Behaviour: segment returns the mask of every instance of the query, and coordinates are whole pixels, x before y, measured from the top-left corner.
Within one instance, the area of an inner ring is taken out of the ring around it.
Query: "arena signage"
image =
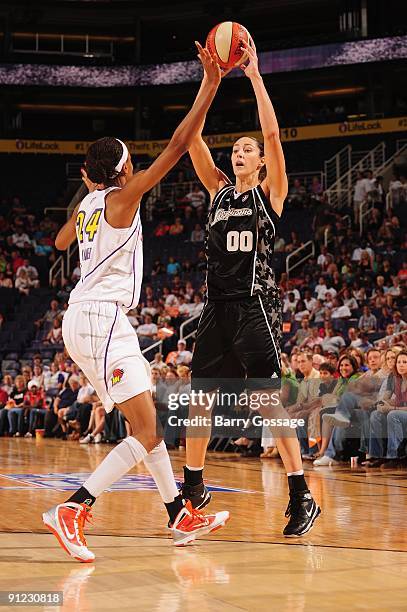
[[[293,142],[326,138],[348,137],[375,134],[407,131],[407,116],[394,118],[379,119],[307,126],[301,127],[291,127],[281,128],[281,138],[283,142]],[[85,155],[91,141],[65,141],[31,140],[17,139],[19,140],[0,140],[0,153],[39,153],[73,155]],[[156,140],[154,141],[126,141],[130,152],[135,155],[146,155],[150,157],[156,157],[164,148],[169,140]],[[236,139],[244,135],[253,136],[259,138],[262,134],[258,131],[211,135],[203,137],[210,148],[226,148],[232,145]]]

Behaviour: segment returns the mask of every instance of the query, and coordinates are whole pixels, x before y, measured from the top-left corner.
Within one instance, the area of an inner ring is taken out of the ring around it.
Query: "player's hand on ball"
[[[100,187],[98,184],[92,182],[88,177],[86,170],[83,168],[81,168],[82,180],[88,189],[90,193],[94,191]]]
[[[198,57],[202,64],[204,71],[204,73],[209,83],[214,84],[218,86],[221,80],[222,74],[221,70],[215,58],[212,56],[207,48],[203,48],[198,41],[195,41],[195,44],[198,50]]]
[[[253,39],[250,39],[250,44],[243,40],[241,42],[242,47],[248,56],[248,58],[245,62],[240,65],[240,67],[244,72],[246,76],[250,79],[254,77],[260,76],[258,65],[258,60],[256,48]]]

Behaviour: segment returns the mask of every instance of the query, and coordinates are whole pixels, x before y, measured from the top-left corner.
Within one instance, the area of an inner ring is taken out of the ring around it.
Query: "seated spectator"
[[[341,298],[337,297],[333,301],[333,307],[331,311],[331,315],[332,319],[347,319],[351,317],[351,312],[348,306],[346,306]]]
[[[332,329],[334,328],[329,328],[326,337],[323,339],[322,346],[323,351],[327,353],[332,352],[336,353],[338,355],[341,350],[346,346],[345,342],[342,336],[339,331]]]
[[[31,438],[33,435],[37,426],[38,418],[40,416],[45,417],[47,409],[45,403],[45,397],[43,389],[38,385],[37,381],[33,379],[28,383],[27,390],[24,397],[25,415],[27,419],[28,415],[28,430],[24,437]]]
[[[140,345],[143,343],[145,346],[145,340],[148,340],[147,345],[156,338],[158,330],[157,324],[153,323],[151,315],[145,315],[143,322],[137,329],[137,334],[140,341]]]
[[[79,382],[80,386],[76,400],[72,405],[68,412],[64,415],[63,419],[74,431],[70,439],[79,440],[80,435],[84,433],[88,429],[92,408],[92,402],[95,391],[86,378],[83,373],[79,373]]]
[[[45,338],[43,342],[45,344],[57,345],[63,343],[62,332],[62,323],[60,319],[54,319],[52,326]]]
[[[189,365],[192,360],[192,353],[186,349],[186,340],[179,340],[177,344],[177,350],[169,353],[166,359],[166,364],[181,365]]]
[[[205,232],[199,224],[196,224],[194,229],[191,233],[191,239],[190,237],[191,242],[196,243],[203,242],[205,238]]]
[[[25,295],[29,295],[30,291],[31,287],[32,289],[33,284],[30,280],[26,271],[20,269],[20,274],[16,277],[15,284],[15,288],[19,290],[19,292]]]
[[[376,331],[377,327],[377,321],[376,316],[372,314],[369,306],[363,306],[363,313],[359,320],[358,325],[359,330],[366,333],[371,333]]]
[[[180,274],[181,270],[181,268],[180,264],[176,261],[174,257],[170,256],[169,259],[166,270],[168,276],[174,276]]]
[[[156,353],[154,356],[153,365],[151,366],[153,370],[154,368],[160,371],[161,369],[166,367],[164,360],[163,362],[163,357],[162,353]]]
[[[44,373],[44,388],[47,398],[52,398],[56,396],[61,391],[66,378],[67,378],[67,373],[60,371],[58,365],[53,361],[50,366],[50,370]]]
[[[184,231],[184,226],[181,221],[181,217],[177,217],[174,223],[170,226],[169,231],[169,235],[176,236],[181,235]],[[167,274],[168,272],[168,266],[167,268]]]
[[[311,328],[311,335],[306,336],[299,346],[301,349],[305,349],[309,351],[314,351],[315,346],[322,346],[323,340],[319,334],[318,326]],[[304,318],[301,323],[302,325],[308,320]]]
[[[53,410],[58,420],[57,424],[54,428],[54,434],[60,427],[62,431],[62,440],[68,438],[66,433],[67,429],[66,423],[63,418],[77,399],[80,385],[79,384],[79,378],[73,375],[69,378],[65,387],[54,400]]]
[[[33,373],[32,382],[36,383],[38,389],[44,389],[44,375],[43,368],[39,365],[34,365],[33,369]]]
[[[393,318],[392,325],[393,323],[394,332],[392,333],[399,333],[406,330],[407,328],[407,323],[401,318],[401,314],[398,310],[393,313]]]
[[[301,322],[304,317],[309,318],[310,314],[308,310],[306,308],[303,300],[299,300],[296,305],[294,316],[295,321],[300,322]]]
[[[23,376],[20,375],[15,378],[13,391],[10,392],[8,400],[5,407],[8,411],[9,434],[16,437],[18,437],[22,435],[24,423],[24,397],[27,389],[26,387],[26,383]]]
[[[301,321],[299,329],[295,333],[290,339],[287,344],[291,346],[295,345],[301,347],[305,347],[306,340],[310,338],[313,330],[311,330],[309,323],[309,316],[304,316]],[[315,328],[317,334],[318,336],[318,329]]]
[[[206,202],[206,196],[204,192],[198,184],[194,184],[192,191],[185,195],[185,200],[191,203],[192,207],[196,209],[201,206],[205,206]]]
[[[199,293],[195,293],[193,298],[193,302],[190,306],[190,316],[192,317],[200,315],[203,309],[204,305],[201,295]]]
[[[376,405],[376,409],[370,413],[369,459],[366,463],[370,467],[376,467],[385,462],[384,468],[396,468],[400,463],[400,453],[403,442],[407,436],[407,396],[406,392],[407,366],[407,352],[404,348],[396,354],[394,369],[384,383],[383,392]],[[387,451],[385,454],[384,443],[387,438]]]
[[[24,249],[31,246],[31,241],[27,233],[25,233],[22,227],[18,227],[15,232],[11,237],[11,241],[12,245],[13,245],[20,249]]]
[[[6,406],[8,401],[9,395],[8,391],[2,386],[0,389],[0,436],[3,436],[8,430],[8,425],[7,410]]]
[[[42,318],[36,321],[35,320],[35,325],[39,328],[44,325],[49,327],[53,324],[54,319],[60,317],[61,311],[57,300],[51,300],[50,307]]]
[[[0,272],[0,287],[9,288],[13,288],[13,282],[11,278],[7,277],[6,276],[4,272]]]
[[[39,288],[39,276],[37,268],[35,266],[31,265],[29,259],[25,258],[23,265],[18,268],[16,272],[17,279],[22,271],[26,272],[28,278],[31,283],[32,287]]]
[[[168,224],[167,224],[162,221],[160,221],[154,231],[154,236],[157,237],[162,237],[168,234],[170,228]]]
[[[293,292],[288,292],[287,296],[284,301],[283,306],[283,314],[288,316],[285,318],[291,319],[295,312],[296,311],[297,301]]]
[[[165,273],[165,268],[160,259],[156,259],[153,264],[151,272],[151,275],[154,276],[160,275]]]
[[[92,397],[93,402],[92,407],[88,430],[84,436],[84,437],[79,440],[79,444],[86,444],[93,443],[98,444],[102,442],[102,433],[104,429],[105,425],[105,419],[106,413],[103,405],[100,401],[98,397],[94,394]]]

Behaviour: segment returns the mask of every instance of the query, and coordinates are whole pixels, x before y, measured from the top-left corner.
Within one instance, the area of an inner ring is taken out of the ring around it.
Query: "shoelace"
[[[194,508],[192,508],[191,511],[192,519],[197,519],[204,523],[205,526],[209,525],[209,519],[203,513],[198,510]]]
[[[83,531],[86,520],[92,524],[91,518],[93,518],[89,507],[85,505],[82,505],[82,509],[78,510],[75,519],[75,525],[77,525],[77,536],[79,541],[86,547],[87,545],[86,539]]]

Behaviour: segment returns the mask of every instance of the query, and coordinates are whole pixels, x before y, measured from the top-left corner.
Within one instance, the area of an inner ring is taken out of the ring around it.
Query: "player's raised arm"
[[[278,215],[281,215],[288,188],[284,155],[280,140],[279,127],[273,106],[258,68],[258,60],[255,46],[252,40],[250,45],[243,41],[242,44],[249,57],[249,64],[241,66],[247,77],[251,80],[256,98],[258,108],[260,123],[264,140],[265,163],[267,171],[267,175],[262,183],[262,187],[265,191],[270,193],[270,199],[272,207]]]
[[[194,138],[190,147],[189,152],[194,169],[199,179],[209,193],[211,201],[212,201],[218,190],[230,181],[224,173],[217,168],[211,154],[208,146],[202,138],[202,132],[204,124],[203,122],[198,133]],[[201,87],[203,87],[205,79],[202,82]]]
[[[111,195],[114,200],[115,207],[121,205],[127,209],[131,207],[135,211],[143,194],[148,191],[159,182],[188,150],[199,128],[203,124],[207,112],[218,88],[221,78],[220,68],[207,49],[202,48],[197,42],[198,55],[204,69],[203,81],[194,103],[190,111],[175,131],[168,145],[148,169],[135,175],[130,179],[121,191]]]
[[[80,204],[79,202],[75,208],[71,217],[62,227],[57,234],[55,241],[55,247],[59,250],[65,250],[76,240],[76,219]],[[82,179],[90,193],[94,191],[102,186],[93,183],[87,176],[86,170],[83,168],[81,169]]]

